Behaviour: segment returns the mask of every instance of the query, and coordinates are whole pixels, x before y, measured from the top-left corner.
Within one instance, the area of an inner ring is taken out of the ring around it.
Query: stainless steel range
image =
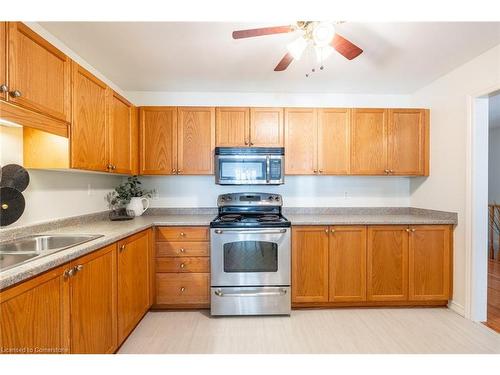
[[[291,223],[281,214],[282,200],[280,194],[256,193],[236,193],[220,195],[218,199],[219,214],[211,223],[211,315],[289,315],[291,310],[290,282],[291,276]]]

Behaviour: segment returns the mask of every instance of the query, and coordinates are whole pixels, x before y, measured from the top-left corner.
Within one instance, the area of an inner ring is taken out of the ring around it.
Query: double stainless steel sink
[[[33,235],[24,237],[14,240],[0,243],[0,271],[13,267],[33,259],[43,257],[95,239],[103,236],[101,235],[90,235],[84,234],[75,235],[63,234],[51,234],[47,235]]]

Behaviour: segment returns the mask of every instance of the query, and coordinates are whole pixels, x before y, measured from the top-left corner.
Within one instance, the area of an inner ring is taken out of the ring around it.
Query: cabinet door
[[[150,238],[149,231],[147,230],[118,242],[118,307],[118,340],[119,344],[126,338],[150,307],[150,271],[151,273],[150,264]]]
[[[387,163],[388,147],[387,114],[387,110],[383,109],[352,109],[351,134],[351,174],[364,175],[384,175],[388,169]]]
[[[7,46],[7,22],[0,22],[0,86],[3,88],[0,88],[0,99],[5,100],[7,96],[7,89],[8,85],[7,78],[7,52],[6,54]]]
[[[178,174],[197,175],[209,175],[214,173],[213,157],[215,145],[215,109],[211,107],[178,107]]]
[[[413,226],[410,230],[409,243],[409,299],[414,301],[429,300],[448,300],[450,297],[451,283],[451,236],[452,234],[451,227],[446,225],[419,225]]]
[[[318,137],[317,130],[317,109],[287,108],[285,111],[285,173],[291,175],[312,175],[317,173],[317,141]]]
[[[284,135],[283,112],[283,108],[250,108],[250,145],[257,147],[284,147]]]
[[[428,159],[427,128],[428,123],[426,114],[429,111],[417,109],[391,109],[389,112],[389,140],[388,167],[391,174],[398,175],[421,175],[428,174]]]
[[[116,245],[114,244],[71,262],[71,267],[78,267],[78,271],[70,278],[71,282],[71,352],[82,354],[96,354],[113,353],[117,346],[117,320],[116,297]]]
[[[409,229],[405,226],[374,226],[368,228],[367,257],[367,299],[370,301],[406,301],[408,298],[408,233]]]
[[[225,108],[216,108],[216,146],[221,147],[244,147],[249,145],[249,108],[244,108],[229,107]]]
[[[177,107],[140,107],[140,174],[151,175],[156,175],[175,174],[177,167]]]
[[[112,92],[110,99],[109,138],[109,162],[112,172],[126,174],[134,174],[135,166],[137,159],[137,148],[138,134],[136,114],[134,106],[124,98],[115,92]]]
[[[335,302],[366,301],[366,250],[367,234],[366,227],[362,226],[338,226],[330,228],[330,239],[329,270],[330,274],[329,285],[329,300]]]
[[[71,168],[101,171],[108,171],[108,126],[107,105],[109,92],[106,84],[98,79],[76,63],[73,63],[73,120],[71,126]]]
[[[329,251],[328,247],[329,239],[329,230],[327,226],[297,226],[292,228],[292,302],[296,303],[309,302],[327,302],[329,297],[328,284],[328,261]]]
[[[344,175],[349,173],[350,155],[350,109],[318,109],[318,173],[325,175]]]
[[[9,88],[10,92],[18,91],[20,96],[9,96],[8,100],[19,105],[67,122],[71,120],[70,114],[71,108],[70,100],[71,80],[71,63],[68,57],[22,23],[16,22],[9,22],[8,43],[8,72]]]
[[[65,267],[58,267],[32,279],[0,292],[0,347],[3,353],[34,353],[69,353],[69,321],[70,317],[69,304],[69,282],[64,276]]]

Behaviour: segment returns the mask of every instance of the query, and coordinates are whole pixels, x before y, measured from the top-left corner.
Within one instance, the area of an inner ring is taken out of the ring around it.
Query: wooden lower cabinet
[[[209,246],[209,227],[157,227],[156,232],[155,282],[156,286],[155,308],[208,308],[210,301],[210,269]]]
[[[117,269],[116,256],[116,243],[78,259],[70,264],[75,273],[70,279],[71,307],[71,353],[88,354],[113,353],[117,347],[117,327],[116,282]]]
[[[150,281],[150,269],[151,265],[150,256],[151,239],[150,230],[146,230],[118,242],[118,266],[117,289],[118,327],[118,341],[121,342],[127,337],[148,310],[151,304],[150,293],[151,282]]]
[[[404,301],[408,299],[408,226],[390,226],[374,226],[368,228],[367,265],[367,296],[369,301]]]
[[[69,281],[64,275],[66,267],[61,266],[20,284],[7,289],[0,292],[0,354],[69,353],[69,320],[70,316],[69,289]]]
[[[445,305],[451,297],[452,289],[452,225],[386,225],[379,226],[294,226],[292,230],[292,305],[296,307],[321,306],[350,306]]]
[[[338,226],[330,228],[329,261],[329,301],[337,302],[366,301],[366,227],[362,226]]]
[[[452,230],[450,225],[420,225],[418,226],[411,226],[409,234],[409,299],[413,301],[442,300],[447,300],[451,297],[452,253]]]
[[[329,297],[328,283],[329,253],[328,243],[329,239],[329,226],[301,226],[292,228],[292,302],[327,302]]]

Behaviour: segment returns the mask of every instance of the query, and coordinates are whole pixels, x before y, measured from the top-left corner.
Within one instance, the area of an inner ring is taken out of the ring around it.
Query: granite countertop
[[[41,233],[64,234],[99,234],[103,236],[89,242],[30,261],[0,272],[0,290],[5,288],[75,259],[136,233],[154,226],[208,226],[211,220],[216,216],[217,209],[152,209],[149,215],[145,215],[129,221],[108,221],[106,213],[102,213],[61,220],[25,227],[6,229],[0,231],[3,240],[13,239],[22,236]],[[447,212],[408,208],[284,208],[283,213],[294,225],[354,225],[399,224],[403,225],[420,224],[457,224],[457,214]]]

